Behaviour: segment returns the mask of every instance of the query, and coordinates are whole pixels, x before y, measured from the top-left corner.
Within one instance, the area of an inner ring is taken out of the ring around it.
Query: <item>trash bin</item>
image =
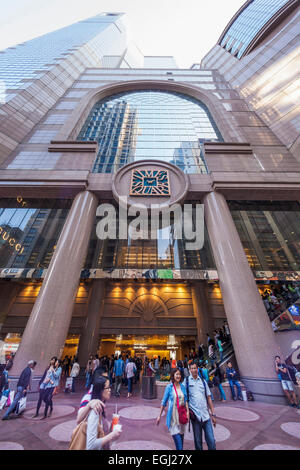
[[[147,376],[143,376],[142,379],[142,398],[147,399],[154,399],[157,397],[156,388],[156,381],[155,377]]]

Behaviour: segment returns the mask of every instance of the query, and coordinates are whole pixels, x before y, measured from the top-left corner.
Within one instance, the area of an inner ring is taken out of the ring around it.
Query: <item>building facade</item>
[[[295,91],[292,84],[296,57],[296,24],[300,9],[291,2],[280,2],[255,29],[240,37],[243,16],[259,14],[262,1],[256,0],[245,4],[228,26],[218,44],[201,62],[188,69],[179,69],[172,57],[144,57],[137,47],[127,42],[121,14],[102,14],[3,52],[0,57],[6,65],[0,119],[0,329],[3,349],[17,348],[12,375],[17,376],[28,359],[36,359],[38,373],[42,373],[51,356],[78,352],[80,363],[84,366],[90,353],[111,354],[117,351],[180,358],[206,340],[208,334],[228,320],[236,359],[243,379],[258,400],[279,402],[284,398],[274,370],[274,355],[287,356],[298,335],[297,302],[292,305],[294,314],[283,312],[270,319],[260,293],[268,287],[288,285],[295,290],[300,279],[300,170],[297,125],[299,118],[294,101],[286,105],[286,115],[271,114],[276,108],[262,91],[284,106],[284,97]],[[191,227],[197,232],[196,207],[204,208],[203,242],[195,249],[187,248],[192,237],[177,238],[175,213],[171,212],[169,222],[145,228],[154,231],[154,237],[135,237],[133,227],[135,214],[129,212],[127,226],[120,225],[124,211],[142,203],[148,215],[151,204],[162,204],[166,207],[191,207]],[[98,229],[106,208],[114,213],[118,223],[114,238],[99,238]],[[278,66],[290,58],[294,67],[285,68],[285,80],[276,81]],[[281,48],[268,65],[264,56],[278,47],[279,40]],[[286,332],[274,331],[281,329],[287,317],[289,325]],[[125,198],[127,202],[125,209],[118,204]],[[260,33],[260,41],[252,41]],[[43,46],[48,53],[40,54]]]

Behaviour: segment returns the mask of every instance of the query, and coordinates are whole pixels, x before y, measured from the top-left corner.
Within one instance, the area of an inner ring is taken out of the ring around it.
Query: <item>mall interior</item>
[[[7,64],[25,56],[32,61],[7,84],[6,96],[0,107],[0,346],[2,357],[15,353],[11,379],[17,377],[28,360],[37,360],[36,375],[41,376],[51,356],[77,355],[83,368],[90,354],[108,355],[121,353],[150,358],[156,356],[180,359],[206,341],[208,335],[228,321],[236,361],[243,381],[258,400],[274,403],[284,402],[283,394],[274,369],[274,357],[277,353],[288,360],[299,335],[300,319],[300,178],[299,85],[295,78],[299,56],[299,1],[277,1],[267,12],[261,9],[261,0],[247,1],[226,27],[218,42],[199,63],[180,70],[172,57],[144,57],[137,47],[127,41],[121,13],[104,13],[7,50],[0,57]],[[118,221],[120,216],[120,200],[126,196],[129,207],[142,203],[149,213],[152,204],[189,206],[193,208],[192,226],[196,227],[196,205],[204,209],[204,243],[200,249],[187,249],[188,238],[176,239],[175,213],[171,213],[169,223],[158,225],[154,239],[135,238],[129,229],[124,237],[99,239],[96,228],[102,218],[97,209],[102,203],[113,207]],[[159,192],[159,174],[167,174],[168,192]],[[256,20],[242,36],[240,30],[248,16]],[[132,181],[139,172],[143,174],[141,194]],[[45,63],[38,63],[37,49],[45,45]],[[66,28],[70,40],[62,45],[61,38]],[[271,292],[283,301],[267,300]],[[293,292],[286,299],[279,292]]]

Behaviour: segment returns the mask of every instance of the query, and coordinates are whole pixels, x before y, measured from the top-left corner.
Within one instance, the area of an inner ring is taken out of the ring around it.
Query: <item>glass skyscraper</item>
[[[123,14],[101,14],[95,17],[81,21],[77,23],[28,41],[15,47],[4,50],[0,55],[0,76],[2,95],[0,101],[5,102],[14,96],[15,90],[28,88],[34,80],[40,78],[54,65],[65,59],[75,55],[76,50],[83,52],[87,65],[96,65],[100,67],[103,65],[103,56],[108,55],[120,55],[126,50],[126,44],[124,28],[120,20]]]

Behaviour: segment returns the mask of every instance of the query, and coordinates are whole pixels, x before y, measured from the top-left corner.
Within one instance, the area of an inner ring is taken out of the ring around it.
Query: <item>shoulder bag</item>
[[[183,424],[187,424],[188,421],[186,407],[185,405],[179,405],[179,400],[178,395],[175,384],[173,384],[175,391],[177,399],[177,406],[179,418],[179,423],[185,425]]]
[[[69,450],[86,450],[87,427],[87,424],[88,414],[87,417],[77,425],[72,434],[69,446]],[[98,438],[104,437],[105,435],[100,423],[98,425]]]

